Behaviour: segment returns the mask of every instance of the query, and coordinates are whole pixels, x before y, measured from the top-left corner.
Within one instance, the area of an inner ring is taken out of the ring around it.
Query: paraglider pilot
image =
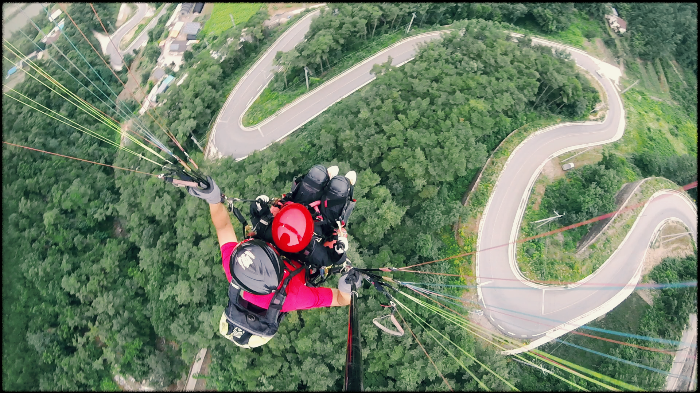
[[[285,314],[289,311],[349,305],[351,297],[350,289],[353,282],[359,287],[361,274],[352,268],[339,278],[338,288],[310,287],[306,285],[305,274],[301,263],[282,256],[274,245],[260,239],[250,238],[239,243],[220,189],[211,177],[206,177],[210,187],[203,189],[187,187],[189,194],[208,202],[212,219],[221,249],[223,270],[229,283],[229,301],[220,321],[220,333],[235,344],[244,348],[252,348],[265,344],[274,336]]]

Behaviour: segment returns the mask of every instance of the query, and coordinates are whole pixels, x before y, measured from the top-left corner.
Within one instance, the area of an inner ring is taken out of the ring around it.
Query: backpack
[[[336,221],[341,221],[344,226],[347,223],[348,219],[354,208],[356,202],[353,198],[354,187],[346,177],[342,176],[336,176],[327,183],[320,201],[320,211],[324,219],[334,226]]]
[[[253,304],[244,299],[241,293],[241,288],[230,282],[228,293],[229,302],[221,317],[219,329],[222,335],[242,348],[252,348],[260,346],[268,342],[276,333],[281,322],[287,313],[280,312],[287,296],[286,289],[292,278],[305,269],[298,268],[293,271],[283,280],[282,285],[275,293],[267,310]]]
[[[354,187],[345,176],[336,176],[330,179],[326,168],[322,165],[314,165],[305,176],[298,176],[293,180],[290,193],[283,195],[283,203],[289,201],[302,204],[308,208],[317,221],[324,221],[324,235],[328,232],[332,232],[336,227],[336,221],[342,221],[343,225],[348,222],[349,217],[353,210],[356,202],[353,198]]]
[[[308,206],[309,205],[314,202],[320,200],[326,185],[330,179],[326,168],[322,165],[314,165],[305,176],[295,178],[292,183],[290,195],[285,195],[285,199]]]

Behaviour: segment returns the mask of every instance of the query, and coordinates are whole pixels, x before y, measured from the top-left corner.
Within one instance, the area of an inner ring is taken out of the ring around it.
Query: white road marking
[[[498,324],[498,327],[501,329],[505,329],[503,327]]]
[[[515,334],[509,331],[507,331],[507,333],[513,336],[515,336]]]
[[[545,289],[543,289],[542,292],[542,315],[544,315],[544,299]]]
[[[257,127],[258,130],[262,137],[263,136],[264,138],[264,136],[260,128],[261,127]]]
[[[479,284],[479,286],[483,286],[493,282],[494,281],[486,281],[486,282]]]
[[[543,333],[533,334],[533,336],[537,336],[542,335],[546,332],[541,332]]]
[[[490,315],[489,316],[492,321],[495,321],[493,317]]]

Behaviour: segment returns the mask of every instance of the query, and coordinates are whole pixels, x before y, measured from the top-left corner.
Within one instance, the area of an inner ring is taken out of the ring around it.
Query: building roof
[[[160,94],[164,92],[172,82],[174,80],[174,76],[170,75],[169,75],[164,78],[156,92],[156,94]]]
[[[163,81],[161,85],[161,86],[165,85],[166,86],[170,84],[174,79],[174,76],[172,75],[167,75]]]
[[[627,26],[627,22],[622,19],[618,17],[616,17],[617,21],[620,26],[621,29],[625,29],[626,31]]]
[[[180,41],[173,41],[170,46],[170,51],[173,52],[184,52],[186,49],[186,41],[182,40],[178,40]]]
[[[60,36],[60,32],[56,32],[54,33],[44,37],[42,40],[47,46],[57,41]]]
[[[156,80],[160,80],[165,74],[164,70],[162,68],[158,67],[154,69],[153,73],[152,78]]]
[[[190,22],[186,24],[185,25],[181,32],[189,35],[192,34],[197,34],[201,27],[201,23],[195,22]]]
[[[181,12],[184,13],[190,13],[193,7],[194,7],[194,3],[182,3]]]
[[[52,21],[53,21],[62,14],[62,11],[59,9],[58,9],[52,13],[49,17],[49,20]]]
[[[201,13],[202,9],[203,11],[204,3],[202,2],[198,2],[200,3],[195,3],[194,8],[194,13]]]

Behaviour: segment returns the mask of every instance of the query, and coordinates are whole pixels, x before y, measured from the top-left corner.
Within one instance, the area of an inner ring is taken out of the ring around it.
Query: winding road
[[[621,70],[580,50],[535,38],[532,44],[545,45],[567,50],[579,67],[593,75],[602,85],[608,98],[609,108],[605,121],[562,124],[538,131],[519,145],[509,158],[496,184],[483,213],[478,233],[477,249],[482,250],[476,254],[476,269],[479,301],[490,322],[504,334],[515,338],[531,340],[530,344],[504,353],[522,352],[538,346],[579,327],[613,309],[631,293],[641,277],[642,263],[653,235],[669,220],[681,221],[697,240],[697,208],[685,194],[669,190],[656,193],[650,200],[617,250],[595,273],[580,282],[566,286],[541,286],[526,280],[517,267],[514,245],[532,187],[544,165],[551,158],[576,149],[613,142],[622,137],[625,127],[625,113],[617,86]],[[306,16],[285,32],[242,78],[229,96],[217,118],[206,149],[207,158],[232,156],[238,160],[285,137],[321,113],[335,103],[373,80],[370,70],[374,64],[384,63],[390,55],[394,65],[399,66],[412,59],[419,43],[439,38],[441,32],[427,33],[402,40],[304,95],[255,127],[243,127],[242,116],[269,82],[276,67],[271,63],[277,51],[288,51],[302,40],[317,11]],[[603,289],[600,284],[619,283],[620,289]]]
[[[103,49],[110,58],[110,65],[116,70],[121,70],[123,64],[122,57],[128,53],[132,54],[135,49],[140,47],[148,38],[148,31],[151,30],[166,11],[168,7],[163,7],[158,15],[154,16],[151,20],[125,50],[121,51],[118,47],[125,35],[137,26],[147,16],[149,5],[144,3],[135,3],[137,7],[136,13],[125,23],[110,36],[110,40]]]

